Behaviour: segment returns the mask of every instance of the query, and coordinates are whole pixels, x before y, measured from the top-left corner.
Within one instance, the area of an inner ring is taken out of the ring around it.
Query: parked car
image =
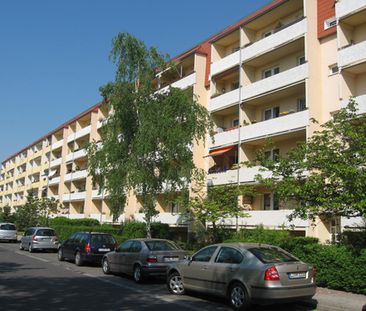
[[[26,249],[30,252],[37,250],[53,250],[57,251],[59,245],[59,241],[54,229],[47,227],[33,227],[26,229],[24,234],[21,238],[19,246],[20,250]]]
[[[66,240],[61,244],[58,250],[58,260],[62,261],[66,259],[70,260],[74,260],[76,265],[80,266],[87,262],[90,263],[96,263],[100,264],[103,257],[106,253],[111,251],[115,249],[117,244],[115,239],[112,235],[107,233],[93,232],[75,232]]]
[[[274,246],[261,244],[227,243],[206,246],[186,260],[174,264],[168,269],[167,283],[168,289],[172,294],[183,295],[187,289],[227,297],[232,307],[236,310],[245,310],[253,303],[264,304],[304,299],[310,299],[316,292],[315,277],[315,268],[311,265],[307,264],[280,248]]]
[[[10,223],[0,223],[0,240],[2,241],[17,242],[17,234],[16,227],[14,224]]]
[[[105,274],[114,273],[122,273],[132,275],[135,281],[138,283],[142,282],[145,277],[152,276],[166,276],[167,269],[171,263],[184,259],[188,252],[181,249],[172,241],[161,239],[133,239],[123,242],[115,251],[105,254],[102,261],[102,269]]]

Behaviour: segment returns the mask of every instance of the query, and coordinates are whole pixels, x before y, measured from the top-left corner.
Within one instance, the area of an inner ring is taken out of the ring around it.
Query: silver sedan
[[[232,307],[236,310],[246,310],[252,302],[264,304],[304,299],[310,299],[316,292],[315,277],[315,269],[312,265],[306,264],[284,250],[274,246],[261,244],[227,243],[206,246],[190,258],[172,265],[168,272],[167,285],[170,292],[177,295],[183,295],[187,289],[227,297]]]

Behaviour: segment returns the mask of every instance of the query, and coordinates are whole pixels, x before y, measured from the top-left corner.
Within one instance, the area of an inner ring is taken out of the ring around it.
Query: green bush
[[[83,218],[85,219],[70,219],[66,217],[55,217],[49,221],[50,225],[50,226],[63,225],[85,226],[96,226],[100,225],[99,221],[95,219]]]
[[[122,225],[122,233],[125,238],[126,236],[126,239],[137,238],[145,238],[146,236],[146,227],[144,223],[136,221],[129,221],[123,224]]]
[[[151,234],[153,238],[171,239],[171,236],[168,224],[165,224],[157,222],[151,224]]]

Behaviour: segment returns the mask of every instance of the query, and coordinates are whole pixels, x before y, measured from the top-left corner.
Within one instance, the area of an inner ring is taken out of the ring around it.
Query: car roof
[[[0,223],[0,225],[8,224],[12,225],[16,225],[14,223],[2,222],[4,223]]]
[[[173,242],[171,241],[166,239],[154,238],[132,238],[134,239],[130,239],[128,240],[141,241],[145,242],[154,241],[162,241]]]
[[[79,233],[92,234],[97,234],[104,235],[102,234],[107,235],[111,235],[113,234],[103,232],[99,232],[85,231],[78,231],[71,234]]]
[[[227,243],[223,243],[215,244],[213,245],[219,246],[223,246],[234,247],[243,249],[247,249],[255,247],[261,247],[268,248],[273,247],[277,248],[277,246],[267,244],[259,243],[252,243],[234,242],[229,242]]]

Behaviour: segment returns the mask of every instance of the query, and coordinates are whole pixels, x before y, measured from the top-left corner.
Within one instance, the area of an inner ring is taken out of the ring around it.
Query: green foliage
[[[168,58],[164,55],[158,53],[155,48],[149,48],[141,41],[126,33],[120,33],[113,39],[113,46],[110,57],[116,65],[116,73],[114,82],[110,82],[101,89],[102,96],[108,100],[113,112],[102,130],[101,136],[103,144],[93,143],[88,147],[89,169],[94,181],[100,188],[108,190],[112,215],[116,219],[122,213],[128,192],[133,188],[141,200],[145,216],[147,233],[149,237],[152,218],[156,213],[155,206],[157,195],[167,190],[173,192],[187,188],[191,180],[192,173],[195,169],[191,147],[193,141],[204,140],[206,133],[212,126],[208,111],[193,98],[192,90],[184,90],[171,88],[166,92],[156,92],[153,81],[156,77],[156,70],[174,70],[174,65],[167,63]]]
[[[5,222],[14,223],[15,221],[15,216],[12,212],[11,214],[11,207],[7,205],[8,206],[4,206],[1,210],[0,208],[0,222]]]
[[[145,238],[146,236],[146,226],[144,223],[136,221],[128,221],[122,225],[122,232],[123,236],[127,239],[136,238]],[[160,223],[152,223],[151,226],[151,236],[154,238],[158,238],[169,239],[170,237],[169,225]]]
[[[96,226],[100,225],[99,221],[95,219],[90,219],[86,218],[80,219],[70,219],[66,217],[56,217],[52,219],[50,219],[49,224],[51,226],[60,225],[64,225],[83,226]]]
[[[251,164],[256,165],[260,164],[274,173],[270,178],[257,177],[258,181],[275,191],[280,199],[299,202],[292,216],[304,218],[313,218],[317,216],[345,216],[349,217],[366,216],[366,115],[358,115],[355,102],[351,99],[347,108],[341,110],[329,121],[322,125],[320,131],[316,132],[308,141],[291,150],[286,156],[280,156],[274,161],[267,161],[264,156],[264,149],[259,154],[256,162]]]

